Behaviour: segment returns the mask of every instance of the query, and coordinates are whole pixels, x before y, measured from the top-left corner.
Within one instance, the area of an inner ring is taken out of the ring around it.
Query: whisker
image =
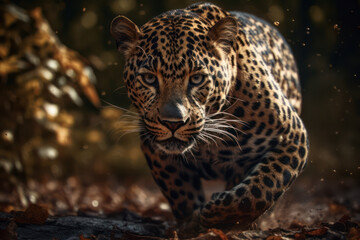
[[[123,86],[120,86],[114,89],[111,94],[112,94],[120,90],[121,89],[125,88],[125,86],[121,85]],[[126,93],[121,93],[124,94],[128,94]]]
[[[235,141],[241,151],[241,147],[240,145],[237,137],[230,133],[224,130],[223,130],[216,128],[207,128],[206,131],[221,134],[219,135],[223,135]],[[226,143],[225,139],[224,142]]]
[[[242,120],[238,117],[230,113],[226,112],[219,112],[211,114],[210,114],[205,117],[209,119],[214,119],[213,117],[220,115],[225,115],[233,118],[238,120],[240,123],[244,123],[245,124],[246,122]],[[229,120],[231,120],[230,118]]]
[[[237,100],[234,102],[239,101],[245,102],[245,100],[235,97],[231,96],[226,96],[229,98]]]
[[[212,132],[221,133],[224,135],[229,136],[233,138],[237,139],[234,135],[224,130],[216,128],[206,128],[206,131]]]
[[[208,144],[209,146],[210,144],[209,140],[208,142],[207,139],[208,139],[214,142],[216,146],[218,146],[216,141],[212,138],[211,137],[206,135],[206,133],[205,135],[203,131],[198,137],[201,138],[205,139],[202,141],[206,141]]]
[[[191,155],[193,159],[193,163],[195,163],[196,165],[197,161],[192,151],[192,149],[190,149],[186,152],[189,152]],[[183,154],[185,155],[185,153]],[[185,157],[186,156],[184,156],[184,157]]]
[[[237,133],[239,132],[245,135],[247,134],[245,133],[238,128],[235,127],[229,124],[223,123],[214,123],[212,124],[207,124],[203,127],[206,128],[222,129],[224,130],[231,129],[235,131]]]
[[[118,137],[118,141],[119,140],[124,136],[128,134],[135,133],[141,132],[140,131],[136,129],[137,130],[130,130],[125,132],[121,135]]]
[[[200,134],[199,133],[198,138],[204,142],[208,145],[210,145],[210,143],[205,137]]]
[[[204,136],[208,137],[210,140],[214,141],[214,142],[218,148],[217,142],[213,139],[215,138],[221,141],[224,141],[225,143],[224,139],[223,139],[220,137],[216,135],[212,134],[208,132],[203,132]]]
[[[110,106],[103,106],[103,108],[113,107],[117,109],[119,109],[129,114],[132,114],[137,116],[140,115],[136,112],[133,112],[127,109],[120,107],[109,102],[106,102],[108,101],[102,99],[103,102],[109,105]]]

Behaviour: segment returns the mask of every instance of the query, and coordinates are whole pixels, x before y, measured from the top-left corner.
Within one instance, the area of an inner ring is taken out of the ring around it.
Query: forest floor
[[[28,194],[31,200],[36,202],[25,209],[21,208],[16,191],[12,193],[0,193],[0,239],[10,240],[19,239],[44,239],[63,240],[78,239],[82,240],[95,239],[181,239],[176,229],[174,220],[165,199],[151,180],[146,179],[120,185],[118,181],[112,180],[106,182],[94,184],[83,184],[77,177],[70,177],[65,181],[45,180],[41,182],[30,181],[28,185]],[[297,180],[292,187],[274,207],[260,218],[246,231],[234,230],[227,232],[217,229],[209,229],[207,233],[202,233],[191,239],[265,239],[269,240],[290,239],[360,239],[360,191],[355,182],[318,179],[314,180],[304,176]],[[208,194],[219,186],[213,183],[209,183]]]

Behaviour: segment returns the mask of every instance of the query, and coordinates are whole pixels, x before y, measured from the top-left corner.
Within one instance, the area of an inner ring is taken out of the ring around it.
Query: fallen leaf
[[[360,229],[355,227],[352,227],[350,230],[346,239],[349,240],[359,240],[360,238]]]
[[[5,229],[0,229],[0,236],[2,240],[17,240],[18,238],[17,239],[16,227],[17,227],[15,222],[13,221],[11,221]]]
[[[47,218],[48,218],[48,210],[45,208],[35,204],[31,204],[25,211],[26,212],[18,212],[15,216],[15,220],[17,223],[26,224],[43,224],[45,223]]]
[[[344,215],[340,218],[338,222],[344,223],[351,220],[351,217],[348,215],[346,214]]]
[[[328,229],[324,227],[323,228],[315,229],[316,230],[311,230],[306,232],[306,235],[311,236],[321,236],[325,235],[328,231]]]
[[[85,238],[83,234],[82,233],[79,237],[80,240],[92,240],[89,238]]]
[[[306,237],[305,233],[301,232],[302,233],[295,233],[294,238],[295,236],[295,240],[302,240],[306,239]]]
[[[209,231],[207,232],[211,232],[215,234],[222,240],[228,240],[228,238],[225,233],[221,230],[219,229],[211,228],[207,230]]]
[[[291,229],[302,229],[305,225],[302,223],[298,221],[295,221],[291,222],[291,223],[289,227]]]
[[[330,203],[329,206],[329,211],[333,214],[344,213],[348,212],[347,211],[346,207],[343,206],[339,204],[335,203]]]
[[[269,236],[265,239],[268,240],[282,240],[283,238],[279,236]]]
[[[174,231],[174,237],[169,240],[179,240],[178,235],[176,231]]]

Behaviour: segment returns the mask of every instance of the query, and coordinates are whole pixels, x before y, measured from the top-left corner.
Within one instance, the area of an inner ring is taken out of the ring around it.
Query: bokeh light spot
[[[114,12],[121,13],[126,13],[132,10],[136,7],[136,1],[134,0],[115,0],[111,5],[112,8]]]
[[[319,23],[323,22],[324,18],[325,18],[323,10],[318,6],[316,5],[314,5],[310,7],[309,12],[311,18],[314,22]]]
[[[268,13],[269,18],[274,22],[279,22],[283,20],[284,18],[284,13],[282,8],[276,5],[272,5],[274,6],[270,6]],[[274,24],[277,26],[279,25]]]
[[[82,16],[80,21],[82,26],[85,28],[89,29],[95,26],[95,23],[96,25],[98,19],[96,13],[92,11],[86,11]]]

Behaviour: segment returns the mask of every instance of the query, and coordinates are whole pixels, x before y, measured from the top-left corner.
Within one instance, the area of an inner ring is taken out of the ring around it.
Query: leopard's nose
[[[162,124],[166,126],[170,131],[174,133],[174,132],[182,126],[185,125],[186,121],[175,121],[177,122],[171,121],[162,121]]]
[[[182,126],[188,121],[189,115],[188,117],[188,112],[184,106],[181,103],[177,102],[166,102],[159,110],[159,119],[162,124],[168,128],[173,132],[174,132]]]

